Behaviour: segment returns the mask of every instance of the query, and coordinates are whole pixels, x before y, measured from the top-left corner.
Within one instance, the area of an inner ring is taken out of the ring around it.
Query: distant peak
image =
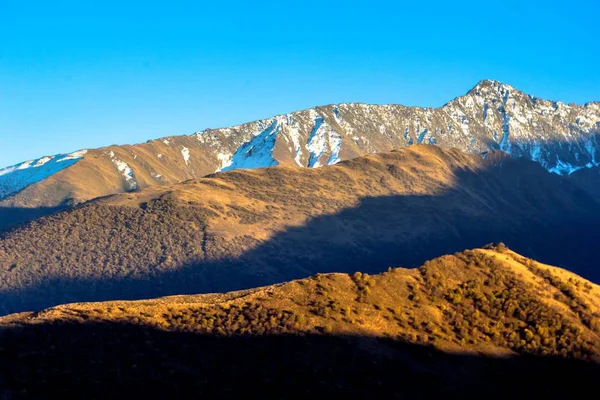
[[[499,81],[491,79],[483,79],[478,82],[476,86],[486,86],[499,85],[503,85],[503,83]]]
[[[478,82],[472,89],[467,92],[467,96],[485,96],[491,93],[494,93],[501,96],[506,100],[511,93],[520,92],[512,86],[495,80],[487,79]]]
[[[478,82],[468,93],[484,90],[497,90],[501,89],[516,90],[511,85],[503,83],[499,81],[489,79],[485,79]]]

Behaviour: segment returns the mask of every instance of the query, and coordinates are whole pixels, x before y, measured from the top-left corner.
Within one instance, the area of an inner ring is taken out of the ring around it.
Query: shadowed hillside
[[[597,376],[600,371],[600,288],[569,272],[527,259],[500,246],[453,254],[429,261],[418,269],[393,269],[373,277],[365,273],[317,275],[308,279],[234,293],[173,297],[132,302],[85,303],[61,306],[38,313],[26,313],[0,318],[0,387],[7,396],[22,394],[35,397],[77,396],[111,398],[184,396],[290,398],[341,396],[352,398],[419,396],[453,398],[559,398],[580,397],[600,389]]]
[[[181,332],[169,332],[127,324],[83,324],[28,327],[4,339],[8,346],[3,353],[2,380],[0,384],[7,398],[16,397],[40,398],[70,396],[93,399],[104,399],[193,397],[214,398],[258,398],[299,399],[311,396],[319,398],[340,396],[348,399],[420,396],[428,398],[472,399],[541,398],[548,399],[587,398],[600,389],[597,379],[600,367],[589,362],[538,356],[509,358],[443,353],[433,348],[383,338],[324,336],[272,336],[224,338]],[[74,355],[75,350],[82,356],[78,361]],[[42,346],[54,346],[51,351]]]
[[[36,219],[50,215],[67,209],[69,207],[48,207],[28,208],[6,207],[0,207],[0,233],[9,231]]]
[[[4,313],[37,309],[66,302],[145,298],[166,295],[236,290],[304,277],[319,272],[349,272],[361,269],[371,274],[395,265],[416,266],[430,258],[469,247],[480,246],[493,241],[503,241],[516,250],[549,263],[565,266],[591,280],[598,280],[594,237],[600,214],[597,202],[567,178],[548,173],[536,163],[492,153],[484,160],[455,150],[443,150],[433,146],[415,146],[398,151],[359,158],[317,170],[284,167],[223,173],[169,187],[110,197],[29,224],[4,236],[0,243],[0,270],[2,298],[0,308]]]

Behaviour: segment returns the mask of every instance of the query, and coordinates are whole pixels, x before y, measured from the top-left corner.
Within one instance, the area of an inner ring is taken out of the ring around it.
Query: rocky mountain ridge
[[[573,105],[536,98],[497,81],[486,80],[479,83],[465,95],[457,98],[439,108],[406,107],[399,105],[373,105],[354,103],[321,106],[227,128],[207,129],[188,136],[176,136],[159,139],[136,145],[115,146],[79,152],[75,162],[65,168],[51,169],[44,173],[35,173],[44,160],[54,161],[58,157],[46,157],[0,170],[0,207],[53,207],[63,204],[77,203],[105,195],[136,190],[144,187],[173,184],[219,171],[286,165],[314,168],[371,153],[377,153],[415,144],[432,144],[485,155],[490,150],[502,150],[514,157],[524,157],[537,162],[551,172],[567,175],[584,168],[595,167],[600,161],[598,138],[600,131],[600,103]]]

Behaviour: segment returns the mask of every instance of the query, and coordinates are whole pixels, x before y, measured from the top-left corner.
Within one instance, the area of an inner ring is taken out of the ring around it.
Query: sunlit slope
[[[156,297],[161,295],[225,291],[264,285],[304,277],[319,272],[382,271],[392,265],[417,266],[426,259],[469,247],[501,240],[525,254],[572,269],[586,277],[597,280],[594,234],[599,215],[597,203],[567,179],[550,173],[531,161],[511,159],[498,153],[485,158],[422,144],[383,154],[366,156],[319,169],[284,167],[222,173],[180,184],[109,197],[38,221],[3,236],[0,242],[1,309],[3,313],[37,309],[64,302]]]
[[[192,393],[226,397],[260,392],[264,396],[292,397],[314,393],[345,394],[351,397],[418,394],[439,396],[500,398],[511,393],[552,398],[595,390],[600,352],[600,287],[576,275],[523,257],[501,246],[462,252],[428,261],[418,269],[393,268],[382,274],[325,274],[277,285],[223,294],[169,297],[152,300],[70,304],[34,313],[26,313],[0,318],[2,388],[16,394],[25,389],[30,394],[80,394],[103,387],[102,394],[159,396]],[[553,379],[549,386],[539,384],[544,379]]]

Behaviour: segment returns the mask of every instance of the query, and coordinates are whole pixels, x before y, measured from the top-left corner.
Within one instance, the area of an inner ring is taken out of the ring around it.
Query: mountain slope
[[[515,157],[525,157],[540,163],[547,170],[561,174],[567,174],[582,168],[597,165],[600,158],[597,136],[600,132],[600,103],[590,103],[580,106],[539,99],[525,94],[508,85],[493,81],[482,81],[468,93],[437,109],[389,105],[343,104],[318,107],[228,128],[203,130],[190,136],[169,137],[133,146],[112,146],[86,152],[78,162],[39,181],[28,181],[28,186],[14,183],[14,171],[35,170],[37,162],[28,162],[0,171],[0,207],[54,207],[66,203],[77,203],[101,196],[159,185],[167,185],[206,175],[215,171],[278,165],[317,167],[371,153],[383,152],[413,144],[436,144],[445,148],[457,148],[467,152],[480,153],[499,148]]]
[[[190,395],[225,398],[258,395],[262,398],[304,398],[308,395],[358,398],[373,397],[495,398],[517,397],[552,398],[579,397],[599,389],[597,375],[600,370],[600,288],[569,272],[527,259],[499,245],[448,255],[427,262],[418,269],[393,269],[373,277],[363,273],[318,275],[311,278],[240,292],[194,296],[180,296],[141,301],[74,304],[0,318],[0,358],[0,387],[7,395],[26,392],[30,396],[82,395],[88,397],[157,397]]]
[[[321,272],[380,272],[397,262],[415,267],[427,259],[464,248],[502,240],[520,252],[554,264],[567,266],[585,277],[598,281],[595,233],[600,217],[599,204],[568,178],[549,173],[537,164],[523,159],[513,160],[501,152],[489,154],[487,158],[428,145],[418,145],[387,153],[365,156],[318,169],[283,167],[225,172],[167,187],[158,187],[104,198],[34,222],[0,237],[0,313],[39,309],[64,302],[157,297],[162,295],[226,291],[276,283]]]

